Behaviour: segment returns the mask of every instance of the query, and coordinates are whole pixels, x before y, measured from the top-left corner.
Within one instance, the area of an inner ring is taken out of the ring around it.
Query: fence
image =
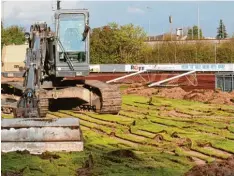
[[[214,74],[216,75],[216,82],[215,84],[217,89],[221,89],[223,91],[229,92],[234,91],[234,72],[229,72],[224,73],[218,73]]]

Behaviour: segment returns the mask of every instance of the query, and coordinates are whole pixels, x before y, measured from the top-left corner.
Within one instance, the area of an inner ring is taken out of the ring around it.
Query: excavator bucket
[[[83,151],[83,138],[82,133],[80,127],[79,119],[75,118],[50,118],[52,119],[46,118],[15,118],[11,119],[1,119],[1,152],[25,151],[24,150],[28,151],[32,154],[40,154],[47,151],[52,152],[56,152],[63,151],[67,152],[74,151]]]

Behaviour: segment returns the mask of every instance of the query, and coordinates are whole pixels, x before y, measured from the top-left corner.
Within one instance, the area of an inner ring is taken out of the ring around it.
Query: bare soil
[[[50,152],[45,152],[40,155],[38,156],[42,159],[45,159],[50,160],[54,159],[58,159],[61,157],[59,155],[48,153]]]
[[[108,155],[120,157],[123,158],[121,157],[126,158],[130,158],[137,159],[137,158],[133,151],[124,149],[119,149],[121,150],[117,150],[109,152]]]
[[[144,96],[150,96],[154,94],[157,94],[158,92],[158,90],[153,88],[145,88],[142,86],[138,87],[133,87],[133,88],[131,87],[123,91],[124,94],[136,94]]]
[[[4,174],[1,175],[4,176],[23,176],[23,174],[22,173],[8,172]]]
[[[77,171],[77,176],[91,176],[92,175],[90,169],[88,168],[79,168]]]
[[[166,110],[162,110],[164,111],[160,112],[162,116],[175,117],[180,117],[189,118],[192,116],[187,114],[186,114],[178,112],[179,111],[173,110],[168,111]]]
[[[189,172],[184,175],[187,176],[217,176],[233,176],[234,174],[234,157],[231,157],[226,160],[222,161],[217,161],[210,164],[203,165],[199,165],[192,168]]]
[[[175,99],[180,99],[196,101],[207,103],[219,104],[234,105],[234,91],[229,93],[227,92],[223,92],[219,90],[213,90],[195,89],[187,92],[181,88],[180,87],[168,88],[161,88],[159,89],[155,88],[151,88],[145,87],[138,83],[138,87],[136,84],[133,88],[131,87],[123,91],[123,94],[136,94],[144,96],[149,96],[156,95],[161,97],[165,97]]]
[[[23,82],[24,78],[22,77],[18,77],[20,78],[14,77],[10,78],[9,76],[9,78],[1,76],[1,82]]]

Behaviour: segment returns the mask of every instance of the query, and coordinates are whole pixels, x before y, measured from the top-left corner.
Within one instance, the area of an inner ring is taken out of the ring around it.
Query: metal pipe
[[[179,78],[183,76],[185,76],[193,73],[197,71],[193,70],[188,72],[187,72],[180,75],[175,76],[164,80],[153,83],[148,86],[149,87],[151,87],[162,84],[163,83],[167,82],[174,79]]]
[[[148,71],[146,70],[142,70],[134,73],[130,73],[132,74],[127,75],[114,79],[110,80],[105,83],[108,83],[115,82],[115,81],[123,79],[129,77],[142,73]]]

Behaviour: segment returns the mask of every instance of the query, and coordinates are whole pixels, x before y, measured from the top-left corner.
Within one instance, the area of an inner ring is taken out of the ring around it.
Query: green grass
[[[70,111],[48,112],[60,118],[71,116],[79,118],[85,142],[85,150],[82,152],[74,152],[66,153],[62,152],[54,153],[47,153],[48,156],[53,155],[57,157],[47,159],[43,159],[39,156],[32,155],[14,152],[5,154],[2,154],[2,176],[6,173],[21,173],[26,176],[36,175],[40,176],[67,175],[77,175],[77,169],[82,167],[90,154],[92,154],[94,161],[94,165],[90,170],[93,176],[97,176],[101,175],[106,176],[112,175],[117,176],[127,175],[131,176],[140,175],[146,176],[148,175],[181,176],[196,164],[189,158],[194,157],[202,160],[205,162],[211,162],[217,159],[228,158],[226,152],[234,155],[234,107],[225,105],[215,105],[189,101],[164,98],[153,96],[152,106],[148,104],[149,98],[135,95],[123,95],[123,100],[122,109],[118,115],[101,115],[90,112],[85,112],[81,113]],[[135,157],[130,157],[115,155],[109,153],[118,150],[127,150],[133,153]],[[214,150],[202,147],[201,144],[209,144]],[[12,116],[2,114],[2,118],[12,118]],[[167,113],[171,111],[177,112],[176,116]],[[214,152],[216,150],[221,152]]]
[[[13,115],[9,114],[1,114],[1,117],[4,118],[13,118]]]
[[[234,125],[230,125],[228,128],[230,132],[234,133]]]

